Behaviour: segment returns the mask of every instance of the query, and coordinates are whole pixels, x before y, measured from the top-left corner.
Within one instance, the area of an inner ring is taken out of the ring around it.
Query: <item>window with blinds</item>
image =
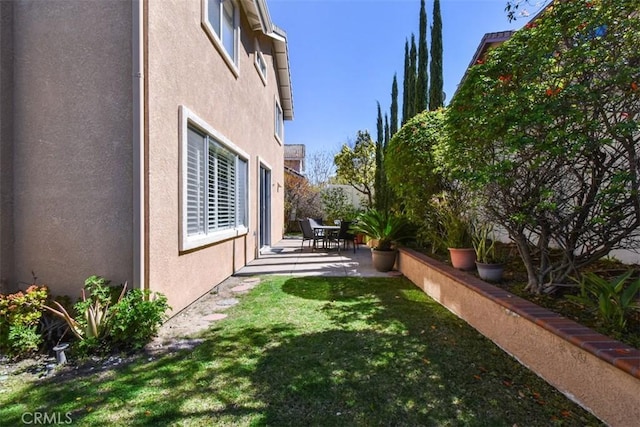
[[[184,188],[186,195],[184,199],[185,210],[184,214],[187,239],[197,237],[205,238],[226,230],[234,230],[241,227],[246,227],[247,209],[247,161],[231,151],[212,137],[191,127],[187,128],[187,135],[185,183]]]

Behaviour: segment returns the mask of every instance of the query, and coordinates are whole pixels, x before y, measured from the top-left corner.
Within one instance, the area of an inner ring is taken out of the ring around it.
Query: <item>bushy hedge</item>
[[[434,111],[425,111],[413,117],[392,137],[386,151],[384,164],[389,184],[393,190],[401,204],[395,208],[404,212],[410,220],[419,227],[418,237],[420,244],[432,246],[436,242],[433,238],[435,220],[433,208],[431,201],[434,195],[439,194],[447,185],[434,162],[434,148],[447,136],[444,129],[445,117],[445,109],[441,109]]]

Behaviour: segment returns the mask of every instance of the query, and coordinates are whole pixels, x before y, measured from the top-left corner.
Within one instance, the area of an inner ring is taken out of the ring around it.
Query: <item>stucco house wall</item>
[[[283,234],[283,144],[275,138],[275,103],[279,96],[271,49],[272,41],[260,32],[252,31],[244,13],[240,17],[241,36],[237,77],[225,62],[201,24],[201,1],[166,1],[149,4],[148,109],[148,164],[148,190],[149,288],[168,294],[174,310],[183,307],[257,256],[257,244],[259,167],[261,162],[271,168],[272,217],[271,242],[279,241]],[[179,107],[185,107],[248,155],[250,216],[248,234],[218,243],[187,251],[179,251],[180,204],[179,197],[180,128]],[[266,85],[254,65],[255,42],[259,42],[268,67]]]
[[[10,291],[10,279],[13,269],[13,146],[12,142],[13,136],[12,106],[13,92],[13,50],[12,43],[13,35],[12,2],[0,2],[0,293],[6,293]]]
[[[9,277],[12,283],[31,280],[32,270],[38,277],[38,282],[52,285],[57,293],[77,297],[83,279],[92,274],[106,275],[117,283],[132,279],[132,256],[131,69],[131,6],[128,2],[66,1],[59,2],[13,1],[13,82],[12,134],[3,144],[12,144],[13,176],[13,247],[14,267]]]
[[[31,271],[55,293],[78,297],[84,279],[93,274],[103,275],[115,282],[166,293],[175,313],[259,255],[259,173],[261,165],[271,171],[270,240],[275,243],[283,237],[284,137],[276,138],[276,102],[280,103],[285,121],[293,117],[285,33],[270,22],[265,0],[234,0],[240,25],[237,70],[232,70],[205,29],[207,0],[119,1],[79,0],[44,1],[17,0],[1,3],[0,37],[2,76],[0,167],[0,277],[5,285],[0,292],[10,291],[31,280]],[[205,245],[184,249],[181,244],[181,165],[185,128],[185,112],[205,124],[246,157],[248,169],[248,232]],[[255,63],[257,46],[266,62],[266,78],[262,78]]]

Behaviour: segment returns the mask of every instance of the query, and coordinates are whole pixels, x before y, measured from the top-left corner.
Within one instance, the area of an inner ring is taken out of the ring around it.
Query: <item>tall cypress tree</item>
[[[391,137],[390,130],[389,118],[385,112],[384,123],[385,121],[384,128],[384,135],[383,156],[383,161],[384,159],[384,153],[387,146]]]
[[[409,91],[408,87],[409,87],[410,62],[409,53],[409,44],[407,39],[405,39],[404,58],[404,64],[403,87],[402,120],[402,125],[410,118],[407,110],[409,103],[408,99]]]
[[[436,110],[444,105],[443,82],[443,64],[442,23],[440,5],[440,0],[434,0],[431,34],[431,52],[430,73],[429,102],[429,110]]]
[[[416,115],[416,82],[417,78],[416,74],[417,52],[415,41],[415,37],[412,32],[411,38],[411,42],[409,60],[409,65],[407,87],[408,92],[407,99],[407,114],[406,121]]]
[[[388,115],[385,112],[384,123],[384,143],[382,149],[381,167],[380,180],[380,207],[384,212],[388,211],[391,205],[391,190],[388,184],[386,173],[384,165],[384,159],[386,155],[386,150],[391,136],[390,133],[390,128]]]
[[[428,78],[427,69],[429,64],[428,61],[427,38],[427,19],[425,5],[425,0],[421,0],[421,5],[419,19],[418,59],[417,66],[417,74],[415,94],[415,110],[414,115],[424,111],[428,106]]]
[[[396,74],[394,74],[391,93],[390,119],[390,138],[397,132],[398,128],[398,88]]]
[[[382,181],[383,171],[383,155],[384,137],[383,122],[380,104],[381,103],[377,102],[377,138],[375,156],[375,164],[376,166],[374,180],[374,202],[376,209],[381,210],[384,206],[383,199],[384,201],[384,193]]]

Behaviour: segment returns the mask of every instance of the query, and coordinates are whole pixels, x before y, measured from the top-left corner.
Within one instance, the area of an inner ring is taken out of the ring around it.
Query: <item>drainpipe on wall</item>
[[[144,58],[143,33],[144,27],[143,0],[132,0],[132,107],[133,113],[132,124],[133,175],[133,288],[146,289],[145,264],[145,219],[144,140]]]

